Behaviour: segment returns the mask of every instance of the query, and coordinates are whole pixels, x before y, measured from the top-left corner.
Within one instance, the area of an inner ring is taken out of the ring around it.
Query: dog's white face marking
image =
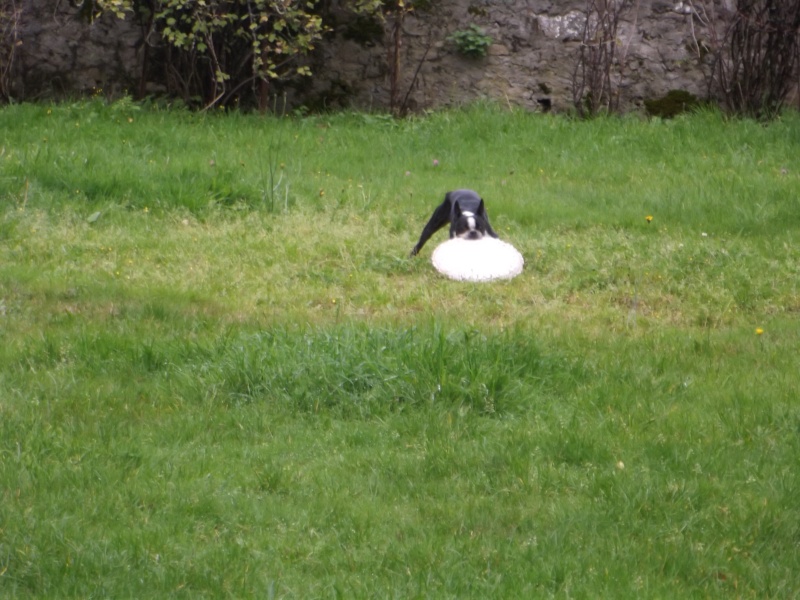
[[[453,223],[453,227],[458,229],[454,233],[455,237],[471,240],[481,239],[485,233],[479,228],[481,224],[478,217],[475,212],[469,211],[461,211],[458,216],[457,223]]]
[[[463,211],[461,214],[462,216],[467,218],[467,223],[470,230],[475,230],[476,228],[475,214],[470,211]]]

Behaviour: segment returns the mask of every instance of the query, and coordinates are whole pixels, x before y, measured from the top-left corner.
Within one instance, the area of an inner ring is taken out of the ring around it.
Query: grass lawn
[[[75,104],[6,106],[0,110],[0,548],[0,597],[351,598],[792,598],[800,591],[800,293],[800,115],[789,113],[767,126],[704,112],[669,121],[610,118],[584,122],[481,106],[398,121],[378,115],[344,114],[293,119],[231,114],[201,114],[95,101]],[[430,266],[430,253],[447,235],[442,231],[413,259],[407,255],[446,190],[470,186],[484,195],[494,228],[526,256],[525,272],[512,281],[476,284],[444,280]]]

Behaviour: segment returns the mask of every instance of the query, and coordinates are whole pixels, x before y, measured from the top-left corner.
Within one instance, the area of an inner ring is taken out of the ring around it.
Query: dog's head
[[[486,234],[487,226],[484,216],[484,209],[482,200],[477,212],[462,210],[456,201],[454,208],[454,220],[452,226],[452,231],[455,237],[471,240],[476,240],[480,239]]]

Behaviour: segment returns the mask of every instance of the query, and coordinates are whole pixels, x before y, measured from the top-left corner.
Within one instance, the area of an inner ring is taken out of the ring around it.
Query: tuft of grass
[[[204,351],[205,360],[182,373],[188,387],[196,387],[198,396],[217,395],[236,404],[266,401],[276,404],[278,409],[316,413],[324,411],[348,418],[355,416],[366,418],[415,409],[422,405],[441,405],[460,412],[476,411],[482,414],[515,413],[524,397],[526,405],[539,395],[542,403],[554,394],[546,380],[547,374],[560,359],[543,355],[531,341],[510,336],[490,337],[476,331],[446,331],[436,327],[432,330],[374,331],[365,336],[361,330],[337,329],[331,332],[289,332],[279,329],[230,340]]]
[[[6,106],[0,114],[0,392],[0,595],[19,598],[108,596],[231,597],[790,597],[798,587],[798,407],[797,172],[790,160],[800,130],[793,112],[766,126],[703,112],[663,122],[613,118],[582,122],[480,106],[398,121],[380,115],[340,114],[293,120],[244,115],[203,115],[92,101],[73,105]],[[527,258],[524,274],[506,283],[466,284],[442,279],[427,261],[441,234],[414,260],[407,254],[446,189],[473,186],[485,196],[494,227]]]

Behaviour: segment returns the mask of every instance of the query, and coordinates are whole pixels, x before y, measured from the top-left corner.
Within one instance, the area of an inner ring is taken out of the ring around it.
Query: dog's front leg
[[[449,201],[446,199],[443,203],[438,206],[424,228],[418,241],[411,251],[411,256],[416,256],[431,236],[450,222],[450,213],[451,209]]]

